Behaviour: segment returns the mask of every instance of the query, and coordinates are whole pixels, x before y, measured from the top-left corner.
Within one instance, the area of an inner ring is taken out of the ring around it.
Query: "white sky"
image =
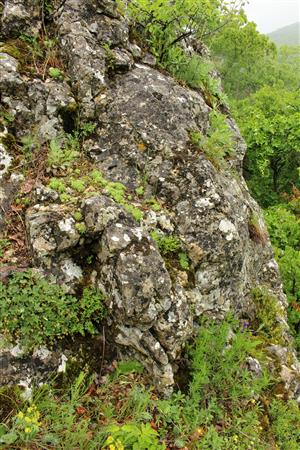
[[[268,33],[285,26],[300,21],[300,0],[248,0],[248,4],[245,8],[249,21],[255,22],[259,31],[263,33]]]

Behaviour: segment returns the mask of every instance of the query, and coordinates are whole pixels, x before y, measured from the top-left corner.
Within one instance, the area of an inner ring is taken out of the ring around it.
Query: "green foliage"
[[[60,179],[56,178],[51,178],[51,179],[48,185],[49,187],[50,188],[56,191],[61,194],[65,192],[66,188],[66,186],[64,182]]]
[[[274,79],[274,74],[272,74],[273,62],[276,57],[276,46],[270,41],[268,37],[258,32],[256,26],[253,22],[248,22],[244,14],[240,14],[221,29],[219,33],[211,38],[210,44],[213,51],[217,67],[223,79],[225,91],[231,96],[235,98],[242,98],[254,92],[266,84],[271,78]]]
[[[283,337],[283,327],[281,321],[281,319],[285,318],[285,313],[284,309],[279,307],[277,298],[270,294],[266,287],[258,287],[253,289],[252,290],[252,295],[256,308],[256,318],[258,322],[257,330],[265,339],[269,339],[274,343],[284,344]]]
[[[105,189],[109,196],[118,203],[121,204],[125,204],[125,198],[126,188],[122,183],[118,182],[107,182]]]
[[[81,122],[79,128],[79,132],[82,139],[83,139],[93,134],[96,128],[96,124],[92,122]]]
[[[222,27],[223,22],[236,15],[238,8],[244,2],[226,2],[222,0],[176,0],[172,2],[165,0],[138,0],[127,2],[118,0],[122,11],[126,11],[130,17],[136,34],[145,42],[146,41],[151,51],[156,57],[160,65],[172,73],[176,78],[187,83],[190,87],[203,89],[224,102],[227,101],[222,93],[218,82],[213,79],[210,73],[211,65],[206,59],[196,55],[190,56],[184,50],[182,43],[192,36],[202,42],[207,37]]]
[[[150,234],[152,238],[156,243],[160,251],[163,255],[167,255],[168,253],[172,253],[177,252],[181,249],[181,244],[179,240],[176,236],[172,236],[172,235],[168,236],[160,233],[157,231],[152,231]]]
[[[61,80],[63,79],[63,75],[60,69],[52,67],[51,66],[48,70],[48,73],[50,77],[56,80]]]
[[[180,266],[183,270],[188,271],[190,267],[189,264],[189,259],[186,253],[182,252],[180,252],[178,256],[179,258],[179,262]]]
[[[143,186],[139,186],[139,187],[135,189],[136,194],[141,197],[144,195],[144,188]]]
[[[20,70],[28,75],[33,75],[38,74],[44,81],[47,75],[47,74],[56,80],[63,78],[60,68],[53,67],[47,68],[51,63],[56,65],[59,57],[57,50],[58,50],[57,41],[44,35],[36,35],[22,34],[14,41],[14,45],[20,54],[19,60],[21,63]],[[48,13],[44,6],[44,15]]]
[[[49,166],[54,167],[70,167],[76,160],[79,156],[79,152],[78,143],[77,139],[69,135],[63,143],[63,139],[54,139],[50,141],[49,145],[48,162]]]
[[[105,315],[104,298],[101,292],[88,288],[84,289],[83,294],[80,300],[73,296],[65,293],[64,289],[60,286],[51,284],[30,272],[25,272],[12,275],[7,285],[0,282],[0,327],[6,339],[18,339],[23,347],[29,350],[46,342],[51,343],[65,336],[79,333],[83,335],[88,332],[94,335],[97,331],[97,325]]]
[[[72,199],[72,198],[69,194],[65,193],[62,193],[60,196],[60,201],[63,203],[67,203],[71,201]]]
[[[86,188],[85,183],[83,180],[77,179],[71,179],[70,184],[73,190],[74,189],[76,191],[80,193],[84,192]]]
[[[140,222],[142,220],[143,216],[143,214],[141,210],[137,207],[131,204],[125,204],[124,207],[133,217],[137,222]]]
[[[283,281],[284,290],[287,296],[289,303],[288,316],[288,320],[290,327],[295,339],[295,344],[298,351],[300,351],[300,249],[300,225],[298,217],[292,213],[293,209],[295,203],[270,207],[265,212],[265,217],[269,230],[271,241],[274,247],[275,256],[278,263]]]
[[[100,187],[104,187],[107,185],[108,181],[104,178],[102,173],[98,170],[94,169],[91,173],[90,176],[93,182],[100,186]]]
[[[260,341],[245,330],[239,330],[236,324],[228,321],[218,324],[208,321],[203,321],[200,325],[198,336],[190,352],[192,371],[188,394],[175,393],[170,400],[160,400],[155,404],[158,414],[157,421],[160,425],[162,436],[173,434],[175,443],[183,447],[195,442],[191,448],[208,449],[233,449],[237,450],[262,449],[267,448],[260,422],[261,408],[259,397],[266,389],[270,381],[266,373],[255,379],[245,366],[245,361],[248,356],[257,356]],[[216,423],[221,423],[226,421],[226,426],[217,431]]]
[[[108,446],[112,445],[112,448],[121,450],[125,449],[132,450],[164,450],[165,446],[159,444],[157,431],[154,430],[149,423],[145,424],[139,424],[130,423],[122,425],[111,425],[106,429],[109,434],[104,446]]]
[[[4,255],[5,250],[7,250],[7,249],[10,245],[10,240],[6,239],[0,239],[0,257],[1,259]]]
[[[136,373],[140,374],[142,373],[144,369],[143,367],[138,361],[134,360],[122,360],[124,361],[119,361],[115,372],[116,376],[127,375],[131,373]]]
[[[149,199],[146,202],[146,203],[153,211],[157,212],[161,211],[162,208],[159,202],[153,197]]]
[[[279,195],[284,192],[290,192],[293,185],[299,186],[299,174],[297,169],[300,164],[300,134],[299,130],[300,114],[300,92],[290,92],[284,89],[265,87],[248,98],[236,104],[236,114],[239,125],[248,145],[248,150],[245,161],[245,174],[248,180],[248,184],[253,194],[262,206],[266,207],[278,202],[280,198]]]
[[[168,60],[168,52],[178,45],[182,41],[189,36],[193,36],[198,39],[203,40],[205,36],[214,32],[224,19],[235,15],[239,5],[235,2],[227,3],[221,0],[176,0],[170,3],[168,0],[136,0],[128,4],[127,11],[131,18],[134,24],[139,25],[142,31],[140,31],[147,40],[152,51],[161,63]],[[125,2],[119,1],[125,11],[126,7]]]
[[[285,404],[282,401],[274,399],[271,404],[270,411],[270,415],[272,423],[272,430],[280,447],[279,448],[283,450],[298,450],[300,443],[300,417],[299,408],[295,401],[290,401]]]
[[[300,220],[290,211],[288,209],[287,205],[282,204],[276,206],[270,207],[265,210],[264,214],[272,244],[276,247],[284,250],[286,246],[293,247],[295,248],[300,247]]]
[[[203,150],[206,155],[217,167],[224,165],[227,158],[233,155],[234,151],[233,133],[224,116],[216,111],[212,111],[210,115],[210,127],[206,136],[205,136],[199,131],[192,131],[190,134],[191,140],[193,144]]]
[[[73,215],[74,219],[78,222],[82,221],[83,219],[82,215],[80,211],[76,211]]]
[[[22,146],[22,151],[26,161],[31,161],[33,156],[33,152],[41,147],[37,137],[33,135],[26,135],[21,138]]]
[[[246,361],[249,355],[259,359],[261,343],[255,336],[230,319],[219,324],[204,318],[200,324],[198,337],[189,351],[191,371],[189,375],[189,386],[185,394],[176,391],[169,399],[158,398],[155,392],[144,386],[140,365],[134,361],[125,361],[118,363],[115,373],[95,389],[95,385],[88,383],[85,374],[81,373],[72,385],[63,391],[45,385],[33,394],[32,403],[17,401],[10,414],[5,414],[5,422],[0,427],[0,442],[19,448],[23,445],[41,447],[120,450],[180,448],[222,450],[264,450],[268,448],[296,449],[299,442],[299,426],[300,414],[297,402],[269,398],[273,383],[263,370],[262,375],[254,376],[247,369]]]
[[[81,234],[85,234],[87,230],[86,225],[82,222],[78,222],[80,223],[76,223],[75,226],[76,230]]]

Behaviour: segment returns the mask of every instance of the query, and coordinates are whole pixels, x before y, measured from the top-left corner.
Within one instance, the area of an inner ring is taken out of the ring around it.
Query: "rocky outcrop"
[[[65,284],[72,293],[84,282],[95,283],[108,296],[115,341],[124,354],[133,356],[142,362],[164,391],[174,384],[174,371],[183,348],[193,333],[197,318],[205,312],[220,320],[230,311],[242,318],[254,318],[257,310],[252,294],[253,287],[264,286],[276,300],[285,348],[289,348],[290,342],[284,309],[286,304],[277,267],[258,205],[251,197],[242,176],[241,167],[246,148],[233,119],[228,115],[226,119],[233,134],[234,154],[220,165],[214,164],[191,140],[191,133],[196,131],[206,135],[209,129],[211,107],[206,103],[202,93],[181,85],[156,67],[155,60],[130,39],[127,20],[121,15],[113,1],[65,0],[48,18],[49,33],[54,34],[64,78],[55,79],[47,76],[47,67],[42,75],[23,73],[17,58],[5,52],[8,46],[2,48],[0,73],[1,107],[14,118],[7,131],[18,141],[30,131],[46,148],[51,139],[59,139],[63,133],[77,133],[81,124],[93,122],[93,129],[89,136],[80,137],[82,156],[73,167],[49,167],[45,177],[36,184],[32,203],[26,212],[26,229],[33,265],[37,267],[51,280]],[[30,7],[34,12],[38,2],[28,0],[26,9],[16,0],[7,0],[2,15],[2,33],[8,43],[19,33],[44,32],[45,23],[40,15],[30,13]],[[176,239],[178,251],[164,252],[155,239],[153,230],[159,235]],[[67,199],[47,185],[50,175],[59,177],[66,186]],[[15,156],[9,148],[3,149],[7,168]],[[188,263],[183,268],[178,262],[178,252],[184,254]],[[298,369],[294,356],[291,370],[293,381]],[[83,183],[84,189],[74,189],[74,179]],[[93,257],[93,266],[87,268],[86,259],[89,255]],[[92,169],[97,169],[102,177],[91,176]],[[293,395],[297,396],[298,385],[294,383]],[[8,173],[5,180],[16,176]],[[78,227],[75,211],[80,219]]]

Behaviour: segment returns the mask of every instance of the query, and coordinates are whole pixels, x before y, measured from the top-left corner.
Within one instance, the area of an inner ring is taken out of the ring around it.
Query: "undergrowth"
[[[261,358],[261,343],[258,338],[238,324],[228,320],[220,324],[204,319],[199,327],[199,332],[194,344],[189,350],[190,379],[186,392],[177,391],[168,399],[161,398],[155,390],[148,385],[140,365],[135,361],[120,362],[113,372],[108,368],[105,383],[97,384],[82,373],[67,390],[56,389],[51,385],[46,385],[36,390],[30,402],[19,399],[12,401],[11,414],[7,414],[0,426],[0,441],[5,449],[23,446],[30,448],[82,449],[137,450],[180,449],[245,450],[298,449],[300,444],[300,415],[298,405],[293,401],[285,402],[281,399],[272,397],[271,390],[276,381],[272,379],[262,364],[261,373],[255,375],[247,369],[247,357]]]
[[[81,299],[69,294],[60,286],[50,283],[31,272],[17,273],[11,276],[6,284],[0,283],[0,330],[8,341],[18,340],[26,351],[43,344],[51,344],[61,338],[78,333],[82,335],[87,334],[97,334],[97,327],[105,315],[105,307],[104,296],[101,291],[88,287],[84,288]]]

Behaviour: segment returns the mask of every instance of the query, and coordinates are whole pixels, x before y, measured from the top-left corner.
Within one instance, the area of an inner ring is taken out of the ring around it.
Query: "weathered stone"
[[[21,33],[27,33],[31,35],[35,35],[38,34],[41,24],[41,12],[39,0],[5,0],[1,21],[1,33],[7,37],[12,37],[17,36]]]
[[[14,118],[13,132],[17,140],[33,131],[41,145],[64,133],[71,133],[86,120],[95,123],[93,135],[83,139],[83,151],[89,158],[84,163],[102,171],[105,179],[122,182],[128,190],[122,206],[110,198],[108,190],[95,188],[99,193],[66,206],[58,203],[58,194],[41,184],[36,187],[36,205],[26,211],[26,225],[33,264],[52,280],[65,285],[73,293],[84,282],[92,282],[103,290],[110,300],[111,330],[123,354],[133,356],[142,362],[162,390],[168,391],[174,382],[174,374],[181,351],[192,334],[197,317],[204,313],[221,320],[230,310],[240,317],[255,318],[256,307],[251,292],[254,287],[265,286],[278,303],[278,311],[283,311],[276,320],[282,327],[284,344],[281,349],[269,351],[270,358],[279,370],[291,395],[297,397],[299,389],[297,377],[300,372],[291,346],[285,314],[286,300],[283,293],[278,268],[268,239],[254,240],[249,230],[250,219],[255,215],[263,236],[267,236],[260,209],[250,195],[241,173],[242,163],[246,148],[235,123],[228,113],[227,121],[234,136],[233,155],[222,165],[214,164],[191,141],[191,131],[207,134],[211,109],[200,91],[191,90],[157,69],[155,59],[150,55],[145,56],[135,42],[131,42],[127,19],[118,14],[116,2],[109,0],[66,0],[53,16],[53,24],[56,28],[66,81],[20,76],[18,60],[2,52],[0,71],[1,104]],[[23,30],[32,30],[39,26],[35,0],[25,2],[6,0],[2,22],[5,35],[13,35],[18,25]],[[189,271],[180,270],[177,253],[167,260],[149,235],[155,229],[177,238],[189,259]],[[145,214],[139,225],[125,208],[131,200]],[[79,233],[73,215],[76,209],[82,216],[83,234]],[[156,197],[160,210],[151,211],[151,197]],[[259,372],[256,361],[248,360],[250,370]],[[87,267],[86,259],[93,256],[93,267]],[[143,196],[135,195],[137,187],[143,187]]]

